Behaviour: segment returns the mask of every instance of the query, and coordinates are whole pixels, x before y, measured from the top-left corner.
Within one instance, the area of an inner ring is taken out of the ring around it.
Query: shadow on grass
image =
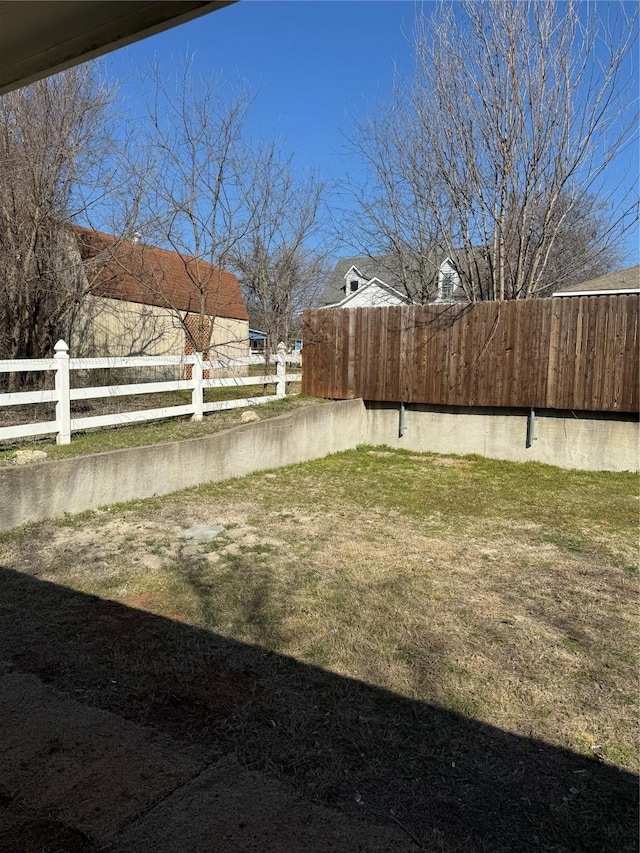
[[[630,853],[637,848],[637,779],[631,774],[532,739],[523,738],[436,707],[425,705],[338,675],[162,617],[0,568],[0,645],[4,667],[33,674],[71,696],[176,737],[195,742],[215,756],[232,751],[245,765],[285,781],[309,798],[381,823],[399,821],[407,831],[407,851],[420,848],[411,835],[430,851],[477,853],[599,851]],[[263,600],[252,602],[260,610]]]

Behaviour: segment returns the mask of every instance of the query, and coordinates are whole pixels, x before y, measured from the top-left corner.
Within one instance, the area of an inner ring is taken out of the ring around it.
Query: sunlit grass
[[[536,463],[519,464],[474,457],[442,459],[433,455],[365,448],[267,474],[202,486],[177,495],[144,501],[33,528],[33,548],[42,537],[52,537],[54,548],[41,561],[46,575],[86,592],[120,600],[377,685],[424,702],[435,703],[517,733],[533,734],[547,741],[631,767],[635,765],[635,728],[628,704],[636,689],[637,477],[631,474],[567,471]],[[226,531],[210,543],[197,545],[178,538],[186,520],[224,524]],[[55,543],[75,538],[84,543],[75,557],[58,560]]]

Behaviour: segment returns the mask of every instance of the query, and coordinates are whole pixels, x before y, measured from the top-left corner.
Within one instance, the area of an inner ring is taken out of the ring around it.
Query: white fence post
[[[193,410],[192,421],[199,421],[203,419],[203,405],[204,401],[203,378],[203,357],[202,353],[198,352],[194,354],[194,361],[192,373],[193,388],[192,391],[192,402]]]
[[[280,342],[277,347],[277,355],[276,372],[277,376],[276,391],[276,397],[284,397],[286,394],[286,384],[285,380],[286,372],[286,346],[284,342]]]
[[[56,443],[62,445],[70,444],[71,439],[70,394],[70,376],[68,346],[63,340],[59,340],[54,347],[56,364],[55,379],[55,388],[57,397],[56,404],[56,415],[57,431]]]

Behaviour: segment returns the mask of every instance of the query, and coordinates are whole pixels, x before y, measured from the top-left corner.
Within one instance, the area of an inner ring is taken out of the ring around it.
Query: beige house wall
[[[69,343],[72,356],[88,355],[105,356],[149,355],[183,355],[185,351],[185,333],[177,313],[155,306],[120,300],[89,296],[75,322]],[[215,359],[239,358],[249,356],[248,321],[217,317],[213,321],[211,357]]]

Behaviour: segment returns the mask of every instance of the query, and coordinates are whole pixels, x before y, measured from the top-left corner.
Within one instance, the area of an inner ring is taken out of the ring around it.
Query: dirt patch
[[[200,671],[195,675],[178,675],[160,682],[159,691],[170,704],[179,705],[182,709],[196,707],[220,717],[227,717],[239,708],[244,708],[258,701],[260,692],[256,679],[249,674],[220,667],[211,667]]]
[[[155,614],[163,615],[181,621],[188,621],[190,616],[189,611],[173,603],[166,593],[158,592],[133,595],[128,595],[124,594],[118,597],[125,606],[139,610]]]
[[[438,467],[451,468],[469,468],[473,467],[475,463],[471,460],[459,459],[448,457],[436,457],[429,460],[433,465]],[[413,457],[417,459],[421,457]]]
[[[42,461],[47,458],[47,452],[36,450],[19,450],[16,451],[12,461],[16,465],[22,465],[34,462]]]

